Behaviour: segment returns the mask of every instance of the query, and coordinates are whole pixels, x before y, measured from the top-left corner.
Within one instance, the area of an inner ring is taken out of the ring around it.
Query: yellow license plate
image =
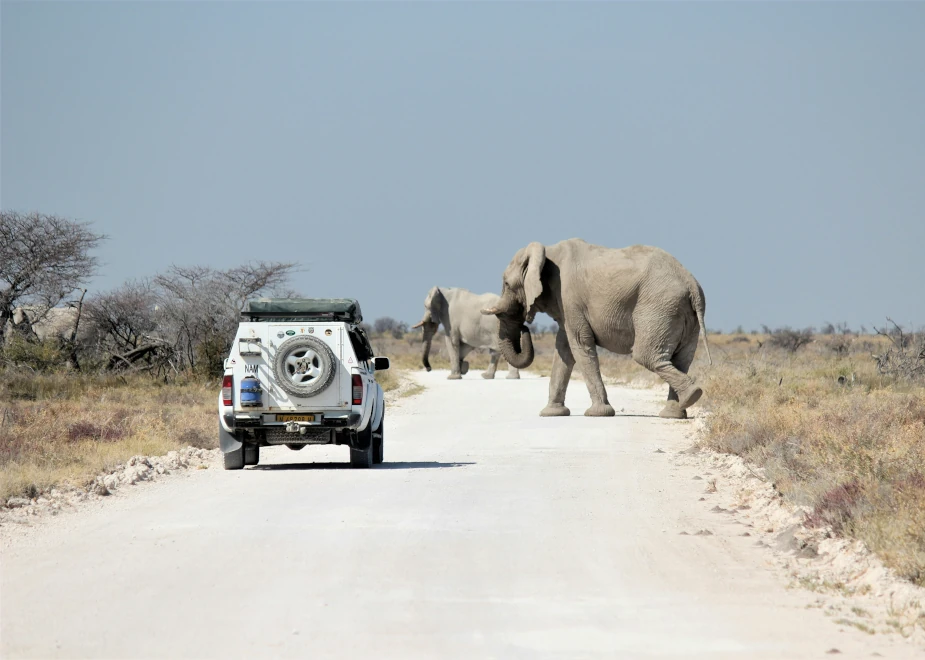
[[[315,422],[315,415],[279,415],[279,413],[276,417],[276,422]]]

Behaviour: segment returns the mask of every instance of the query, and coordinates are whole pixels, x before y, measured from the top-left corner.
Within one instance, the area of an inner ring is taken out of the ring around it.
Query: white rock
[[[30,504],[30,500],[20,497],[12,497],[7,500],[7,507],[12,509],[27,506]]]
[[[133,467],[125,471],[123,478],[125,482],[133,485],[148,478],[151,469],[146,466],[141,464],[137,464]]]

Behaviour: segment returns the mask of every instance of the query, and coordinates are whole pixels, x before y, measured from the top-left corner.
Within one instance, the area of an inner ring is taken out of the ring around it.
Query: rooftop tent
[[[246,301],[241,313],[243,319],[251,321],[276,320],[296,320],[341,321],[356,325],[362,322],[362,315],[358,301],[354,299],[316,299],[294,298],[261,298]]]

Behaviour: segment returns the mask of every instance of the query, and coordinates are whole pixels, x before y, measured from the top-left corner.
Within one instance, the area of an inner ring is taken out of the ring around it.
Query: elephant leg
[[[697,346],[698,337],[695,337],[677,350],[671,361],[672,365],[683,374],[687,374],[693,361]],[[668,399],[665,408],[659,413],[661,417],[675,419],[688,419],[687,410],[680,407],[678,391],[673,386],[669,385]]]
[[[461,371],[460,356],[460,341],[458,336],[453,336],[449,333],[446,338],[446,342],[450,363],[450,373],[447,379],[454,380],[462,379]]]
[[[468,354],[474,350],[474,347],[464,343],[460,343],[460,374],[464,375],[468,373],[469,367],[469,363],[464,359]]]
[[[609,403],[606,391],[601,374],[594,336],[589,326],[583,326],[576,331],[568,333],[570,345],[572,346],[576,363],[581,371],[592,400],[592,406],[585,411],[584,416],[615,416],[615,411]]]
[[[509,364],[508,367],[508,372],[507,379],[520,379],[520,374],[518,369],[514,367]]]
[[[482,373],[482,377],[486,379],[494,379],[496,372],[498,364],[499,358],[499,353],[493,349],[489,349],[490,361],[489,368]]]
[[[575,362],[564,329],[560,329],[556,338],[556,352],[553,357],[552,373],[550,379],[548,405],[541,411],[540,416],[570,416],[570,410],[564,405],[566,392]]]
[[[669,386],[668,402],[662,416],[669,416],[677,418],[684,418],[679,414],[697,402],[702,395],[702,391],[686,373],[693,358],[693,350],[687,358],[688,349],[686,345],[682,351],[676,355],[657,345],[653,346],[637,335],[637,342],[633,349],[633,358],[637,363],[660,376]],[[680,413],[675,414],[675,405]],[[683,371],[676,364],[684,367]]]

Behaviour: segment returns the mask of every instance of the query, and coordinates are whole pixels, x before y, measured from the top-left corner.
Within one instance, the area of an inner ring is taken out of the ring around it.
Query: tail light
[[[352,401],[353,405],[362,405],[363,399],[363,384],[361,376],[356,374],[352,376]]]
[[[222,383],[222,398],[224,406],[233,406],[233,375],[224,375]]]

